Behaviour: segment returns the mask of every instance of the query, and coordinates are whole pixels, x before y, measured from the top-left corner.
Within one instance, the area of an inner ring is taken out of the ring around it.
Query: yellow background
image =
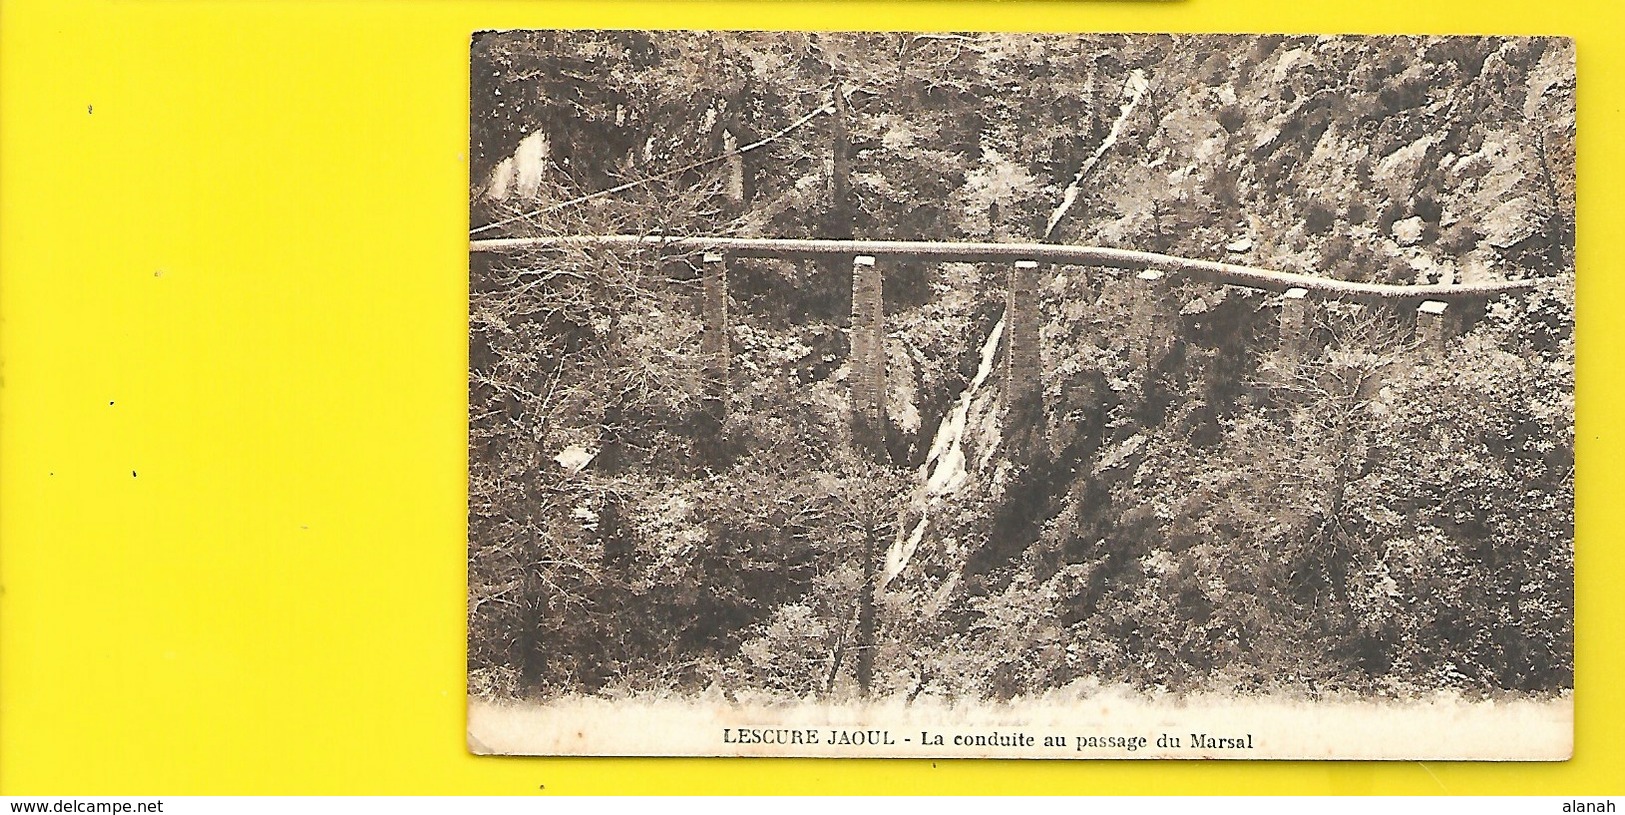
[[[0,794],[797,792],[1042,793],[1620,793],[1622,706],[1621,510],[1607,498],[1619,488],[1623,288],[1614,268],[1624,235],[1625,15],[1618,0],[1188,0],[1170,3],[730,2],[276,2],[12,0],[0,4],[0,628]],[[468,33],[504,27],[873,28],[1567,34],[1579,39],[1581,328],[1576,759],[1552,765],[1424,764],[543,759],[470,757],[463,748],[466,192]]]

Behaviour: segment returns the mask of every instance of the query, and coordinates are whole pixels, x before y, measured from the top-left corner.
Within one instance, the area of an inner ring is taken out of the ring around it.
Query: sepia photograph
[[[1573,746],[1574,544],[1575,46],[1554,37],[770,32],[541,30],[476,32],[470,50],[468,373],[468,749],[477,754],[1023,758],[1568,760]]]

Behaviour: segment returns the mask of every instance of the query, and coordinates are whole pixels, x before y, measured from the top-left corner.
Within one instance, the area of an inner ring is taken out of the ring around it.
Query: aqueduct
[[[899,259],[1010,264],[1005,316],[1007,404],[1034,404],[1042,395],[1037,289],[1041,265],[1115,268],[1135,272],[1134,280],[1151,303],[1160,303],[1171,281],[1182,278],[1279,293],[1281,350],[1294,355],[1305,353],[1315,301],[1355,302],[1401,311],[1414,309],[1417,344],[1427,352],[1438,353],[1457,329],[1464,304],[1534,290],[1539,281],[1531,280],[1460,284],[1401,285],[1358,282],[1131,250],[1044,243],[939,242],[613,235],[565,236],[471,240],[470,251],[505,254],[537,249],[584,248],[650,249],[702,255],[701,352],[708,381],[718,388],[727,382],[729,366],[727,265],[729,257],[792,259],[850,257],[853,289],[849,363],[853,415],[866,427],[878,427],[885,418],[884,280],[886,261]]]

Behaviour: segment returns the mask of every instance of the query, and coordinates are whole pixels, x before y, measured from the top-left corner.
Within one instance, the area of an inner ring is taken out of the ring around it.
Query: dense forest
[[[872,439],[854,419],[850,349],[854,291],[851,259],[730,259],[726,379],[715,383],[701,356],[702,262],[694,252],[576,246],[470,255],[469,664],[471,693],[494,697],[747,691],[798,700],[859,694],[1005,700],[1096,680],[1171,692],[1540,693],[1572,687],[1574,49],[1562,39],[539,31],[482,33],[473,39],[470,202],[473,238],[604,234],[1042,242],[1136,249],[1341,279],[1406,285],[1536,279],[1534,291],[1468,303],[1439,351],[1418,340],[1415,308],[1314,300],[1297,354],[1284,352],[1280,294],[1178,278],[1152,293],[1122,270],[1047,265],[1029,297],[1038,309],[1036,405],[1008,404],[1007,264],[891,261],[885,266],[883,422]]]

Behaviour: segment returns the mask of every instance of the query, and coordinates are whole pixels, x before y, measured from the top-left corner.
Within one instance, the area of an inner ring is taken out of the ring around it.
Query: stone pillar
[[[1428,358],[1442,358],[1448,342],[1455,333],[1456,314],[1450,311],[1449,304],[1443,301],[1429,300],[1423,302],[1418,306],[1416,316],[1416,340],[1420,351]]]
[[[852,380],[852,401],[854,440],[858,446],[883,459],[884,451],[887,387],[882,274],[873,256],[858,256],[853,259],[853,306],[850,337],[849,369]],[[856,677],[861,693],[867,697],[873,682],[877,620],[876,594],[880,590],[878,566],[887,545],[874,526],[866,524],[864,535],[862,586],[858,614]]]
[[[702,257],[702,296],[701,315],[702,323],[701,352],[704,381],[704,398],[709,412],[721,419],[726,413],[730,361],[728,334],[728,299],[726,261],[724,254],[707,252]]]
[[[736,205],[744,202],[744,167],[742,155],[735,152],[738,148],[738,142],[731,130],[723,129],[723,149],[726,156],[727,177],[725,191],[727,198]]]
[[[1032,461],[1035,456],[1046,456],[1045,440],[1047,436],[1043,414],[1043,355],[1038,342],[1038,327],[1042,321],[1038,312],[1038,264],[1031,260],[1017,260],[1011,271],[1011,280],[1004,304],[1004,447],[1016,461]]]
[[[1283,360],[1290,363],[1297,363],[1306,353],[1311,328],[1310,317],[1311,307],[1307,297],[1307,290],[1300,287],[1289,288],[1284,294],[1279,317],[1279,336],[1278,347]]]
[[[838,83],[833,95],[832,134],[829,188],[830,198],[828,215],[825,226],[826,236],[833,239],[850,239],[854,236],[853,209],[850,178],[852,149],[848,123],[849,114],[843,91]]]
[[[853,307],[850,334],[849,370],[851,379],[853,417],[863,442],[876,445],[881,441],[885,417],[886,371],[883,292],[881,274],[872,256],[856,256],[853,261]]]
[[[1005,339],[1006,343],[1004,393],[1009,419],[1014,423],[1033,423],[1041,420],[1042,377],[1043,372],[1039,334],[1041,321],[1036,290],[1039,275],[1037,262],[1021,259],[1015,263],[1010,273],[1005,314]]]
[[[1135,321],[1130,358],[1135,367],[1145,370],[1155,367],[1166,354],[1172,342],[1171,332],[1172,328],[1166,301],[1168,286],[1166,275],[1162,270],[1148,269],[1137,274],[1136,278],[1139,283],[1134,311]]]

